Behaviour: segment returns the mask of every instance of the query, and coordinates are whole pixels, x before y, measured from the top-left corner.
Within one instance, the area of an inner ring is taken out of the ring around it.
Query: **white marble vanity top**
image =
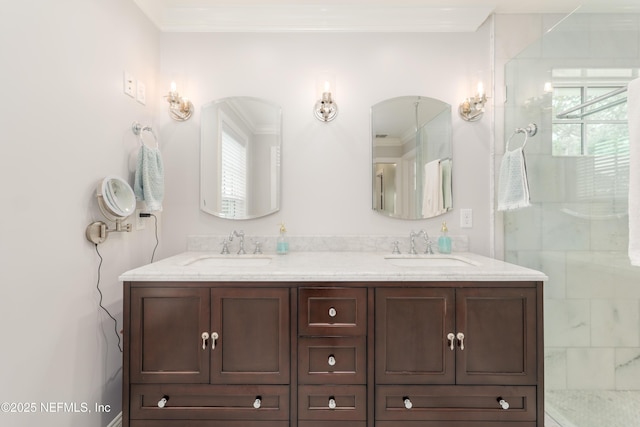
[[[305,282],[318,281],[528,281],[545,281],[548,277],[541,272],[468,252],[456,252],[450,255],[404,255],[394,256],[389,252],[294,252],[284,255],[266,252],[262,255],[221,255],[215,252],[199,251],[190,251],[126,272],[119,277],[121,281],[255,281],[284,282],[301,281]],[[413,264],[415,258],[418,265]]]

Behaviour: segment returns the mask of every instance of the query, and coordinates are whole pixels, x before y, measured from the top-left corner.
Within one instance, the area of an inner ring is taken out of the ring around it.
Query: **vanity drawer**
[[[165,385],[160,383],[150,385],[132,385],[130,396],[130,415],[132,419],[178,420],[182,419],[197,420],[208,420],[212,419],[225,420],[287,420],[289,416],[289,387],[264,385],[254,386],[223,386],[187,384],[181,385],[175,384]],[[163,397],[167,398],[166,404],[162,408],[157,404]]]
[[[359,337],[304,337],[299,339],[299,352],[298,377],[299,383],[306,384],[366,384],[366,340],[364,336]]]
[[[367,308],[367,290],[363,288],[304,288],[299,290],[299,335],[337,336],[354,336],[366,334]]]
[[[298,419],[312,421],[366,421],[366,386],[362,385],[332,385],[328,386],[312,385],[303,385],[298,387]]]
[[[536,420],[536,386],[422,386],[412,385],[394,386],[377,386],[376,391],[376,420],[405,421],[504,421],[520,422]],[[503,409],[499,402],[501,398],[509,404],[508,409]],[[405,406],[405,399],[409,399],[410,407]]]

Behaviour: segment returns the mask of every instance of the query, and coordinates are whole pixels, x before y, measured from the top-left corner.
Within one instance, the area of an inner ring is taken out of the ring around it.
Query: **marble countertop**
[[[254,281],[285,282],[300,281],[304,282],[321,281],[514,281],[545,281],[548,277],[541,272],[468,252],[456,252],[450,255],[393,255],[388,252],[291,252],[286,255],[267,253],[260,255],[221,255],[215,252],[199,251],[188,251],[126,272],[118,278],[122,281]],[[399,265],[415,263],[429,265]]]

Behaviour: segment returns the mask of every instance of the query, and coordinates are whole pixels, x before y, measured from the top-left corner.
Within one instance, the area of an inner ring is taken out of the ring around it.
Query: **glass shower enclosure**
[[[528,140],[525,151],[531,206],[507,212],[503,215],[505,260],[540,270],[550,276],[545,288],[545,407],[552,423],[563,427],[640,426],[640,267],[631,267],[628,258],[628,217],[627,212],[629,157],[627,127],[627,118],[626,84],[640,75],[640,15],[586,14],[574,13],[506,64],[505,138],[530,123],[538,124],[538,134]]]

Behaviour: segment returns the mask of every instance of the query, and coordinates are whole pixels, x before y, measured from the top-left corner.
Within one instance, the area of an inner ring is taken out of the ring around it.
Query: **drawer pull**
[[[464,341],[465,335],[461,332],[460,331],[457,335],[457,338],[459,342],[460,350],[464,350]]]
[[[168,396],[164,396],[158,401],[157,406],[160,408],[164,408],[166,405],[169,398]]]
[[[209,337],[209,335],[207,332],[203,332],[201,335],[202,343],[202,348],[203,350],[206,349],[207,341]]]
[[[334,317],[337,315],[337,312],[335,308],[334,307],[330,307],[329,311],[328,312],[329,316],[333,318]]]
[[[509,409],[510,406],[508,402],[501,397],[498,397],[497,401],[498,399],[499,404],[503,410],[505,410]]]
[[[212,344],[211,349],[214,350],[216,345],[216,341],[219,337],[219,334],[216,332],[212,332],[211,335]]]
[[[403,397],[403,402],[406,409],[412,409],[413,404],[409,398],[410,397]]]
[[[328,358],[328,364],[331,366],[335,366],[336,362],[334,355],[330,355]]]
[[[450,333],[447,335],[448,345],[451,351],[455,350],[455,338],[456,338],[454,333]]]
[[[253,406],[255,409],[259,409],[261,406],[261,396],[257,396],[254,402],[253,401]]]
[[[329,399],[328,406],[331,409],[335,409],[337,406],[337,404],[335,399],[332,395]]]

